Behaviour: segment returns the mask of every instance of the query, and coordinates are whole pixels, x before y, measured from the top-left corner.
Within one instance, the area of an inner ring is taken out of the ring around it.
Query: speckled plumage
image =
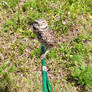
[[[43,44],[46,44],[44,45],[48,48],[54,47],[52,46],[56,45],[57,41],[56,40],[55,33],[54,35],[53,31],[50,30],[48,26],[48,22],[47,24],[46,20],[40,19],[38,19],[34,21],[33,26],[33,30],[35,34],[36,34],[39,41]]]

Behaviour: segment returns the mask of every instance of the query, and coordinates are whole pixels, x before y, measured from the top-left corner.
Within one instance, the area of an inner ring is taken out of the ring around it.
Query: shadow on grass
[[[74,86],[77,87],[78,87],[79,92],[87,92],[85,83],[84,85],[82,85],[78,83],[78,79],[74,79],[72,76],[68,75],[67,81],[71,83],[74,83]]]
[[[8,87],[2,88],[1,86],[0,88],[0,92],[9,92],[8,89]]]

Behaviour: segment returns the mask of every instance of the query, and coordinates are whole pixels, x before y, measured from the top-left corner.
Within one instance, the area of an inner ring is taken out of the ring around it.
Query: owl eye
[[[41,22],[44,24],[45,24],[45,22]]]
[[[38,26],[38,23],[34,23],[35,26]]]
[[[35,24],[36,27],[38,24]]]

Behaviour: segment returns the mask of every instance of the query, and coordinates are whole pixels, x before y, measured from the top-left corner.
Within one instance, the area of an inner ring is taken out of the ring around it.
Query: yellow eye
[[[45,22],[42,23],[45,24]]]

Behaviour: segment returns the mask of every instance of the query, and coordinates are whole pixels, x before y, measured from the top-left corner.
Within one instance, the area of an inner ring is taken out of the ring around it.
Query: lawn
[[[56,34],[56,38],[60,40],[58,48],[52,48],[51,50],[46,57],[46,62],[48,70],[48,74],[49,78],[52,88],[53,92],[92,92],[92,0],[0,0],[0,92],[42,92],[42,84],[41,63],[41,43],[36,39],[36,35],[33,32],[32,24],[37,18],[41,18],[45,19],[48,23],[50,28]]]

